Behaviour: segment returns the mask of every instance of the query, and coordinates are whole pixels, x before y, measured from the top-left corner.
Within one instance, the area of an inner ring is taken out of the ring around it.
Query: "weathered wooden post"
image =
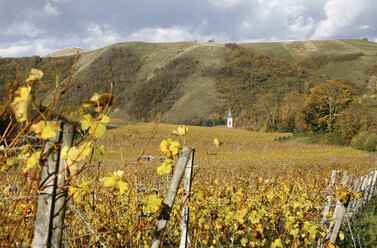
[[[53,123],[56,123],[62,130],[62,131],[49,140],[45,148],[45,153],[51,152],[49,153],[47,161],[43,166],[39,186],[42,191],[39,193],[34,231],[34,238],[33,247],[37,248],[42,247],[61,247],[62,235],[64,227],[65,210],[67,197],[67,190],[65,186],[66,175],[68,172],[64,160],[60,158],[60,152],[62,147],[66,146],[71,147],[73,142],[74,128],[73,124],[58,121]],[[56,150],[55,149],[56,144],[61,144],[61,147]]]
[[[367,184],[369,180],[369,178],[367,174],[366,176],[364,176],[362,185],[360,190],[363,195],[362,195],[360,199],[357,200],[356,205],[355,212],[357,212],[363,204],[363,202],[366,186],[367,188]]]
[[[347,210],[347,214],[350,213],[354,212],[355,205],[357,201],[358,200],[354,197],[353,196],[348,206]],[[360,190],[362,179],[362,177],[358,178],[354,181],[354,183],[352,189],[353,191],[357,192],[361,191]]]
[[[346,208],[345,207],[338,199],[337,201],[333,216],[333,219],[335,219],[335,222],[333,221],[330,222],[329,231],[327,238],[329,238],[331,242],[335,243],[335,241],[338,235],[342,221],[344,217]],[[349,179],[348,173],[346,170],[343,174],[343,175],[341,183],[342,187],[346,187],[347,184]]]
[[[180,243],[180,248],[186,248],[189,241],[188,230],[189,212],[189,208],[187,204],[189,202],[190,198],[191,185],[192,177],[193,165],[195,149],[192,149],[189,160],[187,163],[185,171],[184,184],[184,189],[183,206],[182,213]]]
[[[377,170],[375,170],[373,171],[374,175],[373,173],[373,177],[370,193],[368,198],[368,202],[370,200],[375,193],[375,188],[377,177]]]
[[[328,194],[330,191],[330,193],[327,197],[327,203],[324,208],[324,211],[322,220],[322,224],[326,223],[328,214],[329,214],[331,204],[332,200],[332,191],[335,184],[336,177],[337,171],[335,170],[333,170],[331,175],[331,179],[330,184],[328,188]]]
[[[158,221],[152,240],[150,248],[156,248],[160,247],[165,228],[170,218],[170,215],[172,208],[178,189],[180,183],[186,168],[187,163],[190,159],[190,155],[194,149],[183,147],[181,156],[178,161],[173,175],[171,181],[166,197],[162,204],[162,209],[159,216]]]

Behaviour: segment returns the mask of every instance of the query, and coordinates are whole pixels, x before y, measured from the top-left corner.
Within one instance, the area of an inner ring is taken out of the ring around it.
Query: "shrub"
[[[351,146],[354,148],[363,150],[368,151],[372,151],[370,152],[376,151],[377,143],[377,134],[376,132],[368,131],[363,131],[359,133],[352,139],[351,144]]]

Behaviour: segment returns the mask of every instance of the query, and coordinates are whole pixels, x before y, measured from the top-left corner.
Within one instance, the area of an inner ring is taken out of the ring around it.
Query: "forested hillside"
[[[236,124],[258,129],[290,131],[300,128],[295,120],[300,107],[309,95],[312,88],[331,79],[336,79],[348,87],[352,95],[358,97],[372,114],[376,106],[376,100],[370,96],[376,93],[377,43],[362,40],[325,40],[321,41],[286,42],[276,43],[222,44],[211,42],[147,43],[130,42],[117,44],[87,52],[80,51],[80,56],[70,88],[62,97],[59,109],[61,113],[73,116],[82,100],[90,98],[94,92],[107,92],[113,82],[115,101],[112,116],[127,121],[148,121],[154,118],[157,112],[162,112],[162,121],[172,123],[202,124],[222,123],[226,115],[227,109],[231,107],[236,118]],[[31,68],[39,68],[45,73],[41,83],[36,86],[36,102],[42,102],[51,97],[39,94],[44,87],[53,91],[56,86],[56,74],[61,82],[66,80],[74,60],[73,49],[66,49],[44,57],[35,56],[28,58],[0,58],[0,98],[4,100],[9,74],[13,80],[17,77],[23,80]]]

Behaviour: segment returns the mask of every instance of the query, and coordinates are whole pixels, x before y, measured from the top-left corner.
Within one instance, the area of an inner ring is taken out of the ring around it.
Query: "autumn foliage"
[[[330,80],[326,83],[323,83],[315,87],[312,91],[309,97],[304,104],[301,110],[304,126],[309,132],[316,132],[321,131],[326,132],[330,132],[333,130],[334,124],[340,112],[347,107],[347,106],[352,100],[350,92],[348,88],[340,82],[335,80]]]

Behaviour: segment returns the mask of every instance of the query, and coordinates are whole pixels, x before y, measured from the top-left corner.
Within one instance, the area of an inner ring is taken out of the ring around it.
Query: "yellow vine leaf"
[[[104,182],[104,186],[106,187],[110,187],[114,189],[119,189],[120,194],[124,194],[128,189],[128,185],[123,179],[124,172],[120,170],[110,173],[109,172],[110,176],[105,178]]]
[[[112,106],[113,104],[113,98],[110,94],[106,93],[102,94],[94,93],[90,100],[87,100],[83,101],[83,105],[84,107],[88,107],[93,106],[95,111],[97,112],[101,112],[102,111],[104,106],[109,105],[107,106]]]
[[[336,248],[336,246],[334,245],[335,244],[329,241],[328,240],[325,244],[325,247],[328,248]]]
[[[55,136],[56,134],[55,132],[61,131],[61,127],[60,129],[55,123],[48,123],[46,126],[46,122],[42,120],[42,121],[32,125],[30,129],[31,131],[35,132],[38,136],[39,137],[45,140],[46,140]]]
[[[100,146],[96,146],[96,151],[101,155],[105,155],[106,153],[106,147],[103,145],[98,145]]]
[[[271,248],[283,248],[284,247],[281,239],[279,239],[281,238],[277,239],[271,244]]]
[[[160,149],[161,153],[167,156],[168,157],[173,157],[177,155],[178,155],[179,151],[179,146],[180,146],[179,142],[175,141],[171,140],[173,139],[167,138],[169,139],[163,140],[160,144]]]
[[[99,118],[99,120],[93,120],[92,116],[90,114],[86,114],[85,116],[84,114],[84,119],[81,123],[82,127],[82,130],[86,130],[89,129],[88,133],[94,136],[94,137],[99,138],[103,136],[106,130],[106,128],[104,124],[109,122],[110,121],[109,117],[105,115],[101,115]]]
[[[159,209],[161,205],[161,199],[159,199],[157,195],[153,194],[154,195],[149,195],[142,200],[143,204],[143,212],[147,213],[151,212],[153,213],[159,210]]]
[[[84,131],[90,128],[92,124],[92,116],[90,114],[86,114],[85,116],[84,114],[84,120],[81,122],[82,126],[82,130],[84,130]]]
[[[256,210],[252,210],[250,214],[249,219],[250,220],[252,224],[256,224],[260,222],[261,218],[261,217],[257,211]]]
[[[184,125],[180,126],[178,126],[177,130],[175,130],[174,129],[173,134],[178,136],[182,136],[186,135],[189,129],[189,128]]]
[[[216,146],[220,146],[224,143],[217,138],[214,138],[214,145]]]
[[[24,81],[27,82],[29,82],[29,85],[32,85],[39,81],[43,76],[43,72],[42,71],[38,69],[32,68],[30,71],[28,78]]]
[[[245,209],[239,210],[235,213],[234,218],[236,220],[240,223],[243,224],[245,220],[245,218],[244,218],[246,215],[247,214],[248,210],[246,207]]]
[[[79,147],[73,146],[69,150],[67,146],[64,146],[61,151],[61,158],[66,160],[66,163],[69,170],[72,175],[76,175],[77,171],[77,167],[76,162],[84,160],[88,155],[90,155],[92,150],[90,146],[91,146],[91,142],[87,142],[85,143]]]
[[[344,234],[341,230],[339,233],[339,237],[341,241],[344,240],[345,236],[344,238]]]
[[[15,93],[17,95],[11,105],[11,109],[12,111],[15,115],[17,122],[23,122],[28,120],[29,116],[29,112],[28,110],[29,104],[31,100],[31,96],[30,94],[31,88],[30,86],[27,86],[23,87],[19,87]]]
[[[165,159],[163,163],[157,168],[157,174],[160,175],[169,174],[171,172],[172,168],[172,160],[167,158],[168,159]]]
[[[247,238],[243,237],[245,238],[243,238],[240,240],[242,247],[246,247],[246,246],[248,242]]]
[[[91,191],[91,188],[87,186],[89,186],[91,182],[92,181],[85,181],[76,187],[72,186],[68,187],[68,195],[71,196],[73,195],[73,199],[78,202],[81,202],[83,197]]]
[[[25,172],[34,167],[39,163],[39,159],[41,154],[41,151],[37,151],[35,152],[31,155],[27,161],[26,166],[26,167],[23,171]]]

